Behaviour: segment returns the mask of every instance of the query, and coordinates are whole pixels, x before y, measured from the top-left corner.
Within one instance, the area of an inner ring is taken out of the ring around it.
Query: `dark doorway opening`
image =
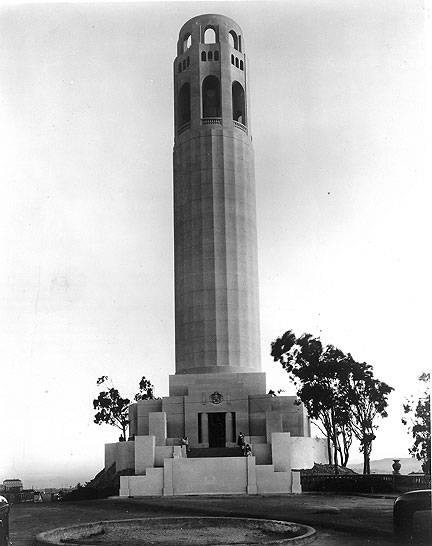
[[[208,427],[209,447],[225,447],[226,443],[226,428],[225,424],[226,420],[226,413],[208,413]]]
[[[245,97],[244,90],[240,83],[235,80],[232,85],[232,100],[233,116],[233,120],[237,121],[246,126]]]
[[[220,117],[221,115],[220,90],[220,86],[218,78],[212,75],[205,78],[202,84],[202,103],[203,113],[202,117],[205,118]]]

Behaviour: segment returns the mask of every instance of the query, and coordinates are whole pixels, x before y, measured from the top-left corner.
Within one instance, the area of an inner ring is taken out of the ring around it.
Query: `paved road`
[[[396,543],[392,533],[391,519],[393,500],[380,498],[305,494],[292,496],[208,497],[185,497],[133,499],[111,499],[96,501],[85,501],[74,503],[50,503],[13,505],[11,512],[11,546],[30,546],[35,535],[39,532],[57,527],[98,520],[181,515],[213,515],[257,517],[290,521],[312,525],[318,530],[317,546],[358,546],[363,545],[384,546]]]

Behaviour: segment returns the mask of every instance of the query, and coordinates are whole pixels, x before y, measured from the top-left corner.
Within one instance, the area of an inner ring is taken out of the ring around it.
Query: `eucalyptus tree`
[[[103,423],[119,428],[121,431],[120,440],[125,442],[127,428],[129,423],[128,416],[128,410],[131,402],[129,398],[123,398],[118,391],[112,384],[108,376],[102,376],[97,379],[97,386],[105,385],[106,389],[99,392],[98,396],[93,401],[93,407],[96,412],[94,418],[94,422],[99,425]],[[138,393],[134,397],[135,401],[143,400],[154,399],[154,388],[150,381],[143,376],[140,381]]]
[[[360,443],[360,450],[363,454],[363,474],[370,474],[370,456],[372,449],[372,443],[376,438],[375,431],[378,427],[376,420],[377,417],[384,418],[388,416],[386,409],[388,405],[388,397],[393,389],[387,384],[375,378],[373,374],[373,370],[372,366],[364,362],[359,364],[349,355],[351,362],[351,370],[349,376],[349,401],[352,414],[351,425],[353,433]]]
[[[347,394],[347,358],[342,351],[331,345],[324,347],[318,338],[314,338],[311,334],[304,334],[297,339],[293,331],[289,330],[271,344],[271,354],[275,361],[279,361],[290,377],[296,387],[298,397],[305,407],[310,417],[318,428],[327,438],[328,459],[334,463],[336,473],[340,462],[343,467],[347,465],[352,437],[350,425],[350,410]]]
[[[387,417],[386,408],[392,387],[374,377],[371,365],[356,362],[350,354],[346,354],[332,345],[323,346],[320,340],[307,333],[297,338],[293,331],[289,330],[271,344],[271,354],[275,361],[279,361],[295,385],[298,397],[305,407],[310,417],[321,432],[326,436],[329,461],[334,463],[336,473],[339,465],[346,466],[349,459],[349,452],[354,436],[359,440],[364,459],[364,473],[370,473],[370,455],[377,425],[376,417]]]

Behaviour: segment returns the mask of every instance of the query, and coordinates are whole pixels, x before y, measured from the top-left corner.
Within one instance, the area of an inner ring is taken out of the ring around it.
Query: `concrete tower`
[[[160,399],[138,401],[129,406],[129,441],[105,445],[105,468],[109,470],[115,462],[116,470],[133,470],[134,474],[120,478],[120,496],[173,495],[211,493],[286,493],[300,490],[299,472],[292,471],[326,460],[326,443],[310,438],[310,424],[304,407],[297,404],[296,396],[274,397],[266,393],[266,378],[260,366],[258,288],[255,197],[250,121],[247,99],[247,67],[242,30],[233,20],[220,15],[202,15],[189,20],[180,30],[174,69],[175,139],[174,150],[175,286],[176,374],[170,376],[169,395]],[[250,446],[253,457],[243,457],[237,442],[240,431]],[[185,450],[186,435],[191,451]]]
[[[174,62],[174,98],[175,120],[174,169],[175,300],[176,375],[187,374],[260,372],[260,360],[257,253],[254,169],[247,94],[247,63],[242,30],[234,21],[224,16],[209,14],[192,18],[181,28],[177,45],[177,56]]]

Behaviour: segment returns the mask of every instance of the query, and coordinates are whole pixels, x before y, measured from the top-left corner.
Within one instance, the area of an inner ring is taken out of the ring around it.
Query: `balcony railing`
[[[222,118],[220,117],[209,117],[205,118],[201,118],[201,124],[204,125],[222,125]],[[233,120],[233,122],[234,126],[240,129],[247,134],[248,134],[248,130],[246,126],[240,122]],[[180,134],[186,130],[190,128],[190,122],[188,122],[180,127],[178,130],[178,134]]]
[[[202,118],[201,121],[202,125],[222,125],[222,118],[218,117],[208,117],[206,118]]]
[[[240,129],[246,133],[247,135],[248,131],[248,130],[246,126],[241,123],[237,121],[233,120],[233,122],[234,126]]]
[[[177,130],[179,136],[181,134],[190,128],[190,122],[187,122],[185,123],[179,127],[178,132]]]

